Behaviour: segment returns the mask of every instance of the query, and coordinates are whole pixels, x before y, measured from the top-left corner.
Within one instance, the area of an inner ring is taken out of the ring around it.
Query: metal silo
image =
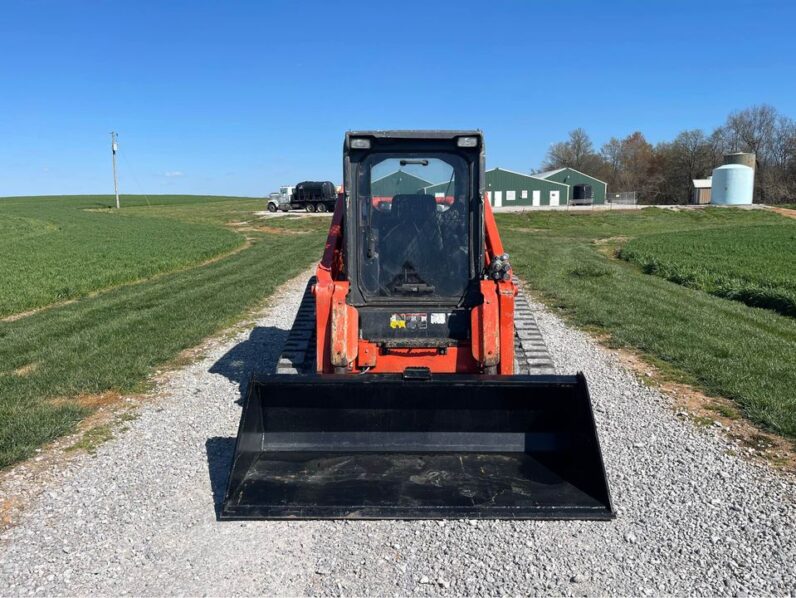
[[[744,152],[735,152],[724,155],[724,164],[740,164],[755,169],[756,165],[756,154]]]
[[[712,182],[711,203],[718,205],[752,205],[754,185],[754,170],[748,166],[737,164],[726,164],[713,170]]]

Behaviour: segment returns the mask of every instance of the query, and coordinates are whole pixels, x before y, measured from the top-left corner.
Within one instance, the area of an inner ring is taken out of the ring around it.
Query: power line
[[[142,186],[125,153],[120,153],[130,174],[132,177],[139,191],[145,198],[148,207],[151,207],[148,196],[144,191]]]

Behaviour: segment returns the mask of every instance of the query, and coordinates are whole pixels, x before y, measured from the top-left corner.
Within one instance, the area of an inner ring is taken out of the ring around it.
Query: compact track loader
[[[480,131],[348,131],[344,145],[344,195],[338,199],[323,256],[308,287],[275,374],[253,376],[245,401],[227,490],[220,512],[221,519],[350,518],[447,518],[606,519],[614,517],[585,377],[553,375],[552,364],[525,297],[520,292],[500,240],[485,186],[483,137]]]

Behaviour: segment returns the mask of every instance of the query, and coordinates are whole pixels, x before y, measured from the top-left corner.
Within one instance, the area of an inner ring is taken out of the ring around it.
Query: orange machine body
[[[481,279],[480,286],[483,303],[472,308],[470,315],[470,338],[453,346],[443,348],[415,347],[387,348],[361,337],[357,309],[346,303],[350,283],[346,279],[343,255],[344,239],[344,196],[340,196],[337,203],[322,259],[317,268],[315,285],[313,291],[316,303],[316,334],[317,368],[319,373],[351,372],[402,373],[408,368],[423,367],[434,373],[494,373],[511,376],[514,372],[514,298],[517,292],[516,284],[510,280]],[[487,193],[484,198],[484,217],[485,267],[496,257],[504,252]]]

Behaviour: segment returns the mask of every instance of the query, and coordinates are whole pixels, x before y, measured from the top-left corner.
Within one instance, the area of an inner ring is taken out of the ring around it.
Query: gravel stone
[[[617,518],[612,522],[554,521],[347,521],[218,522],[215,514],[224,490],[240,414],[240,399],[251,371],[273,371],[309,274],[287,283],[247,330],[206,343],[197,362],[163,377],[153,399],[139,408],[138,416],[93,455],[72,459],[25,511],[19,524],[0,535],[0,586],[4,595],[39,593],[49,595],[123,594],[144,595],[461,595],[648,595],[747,596],[796,594],[796,489],[792,478],[730,454],[731,445],[717,427],[699,428],[674,412],[670,400],[623,368],[614,356],[537,304],[530,304],[559,373],[585,372],[588,380]],[[13,498],[13,488],[2,487],[0,499]]]

